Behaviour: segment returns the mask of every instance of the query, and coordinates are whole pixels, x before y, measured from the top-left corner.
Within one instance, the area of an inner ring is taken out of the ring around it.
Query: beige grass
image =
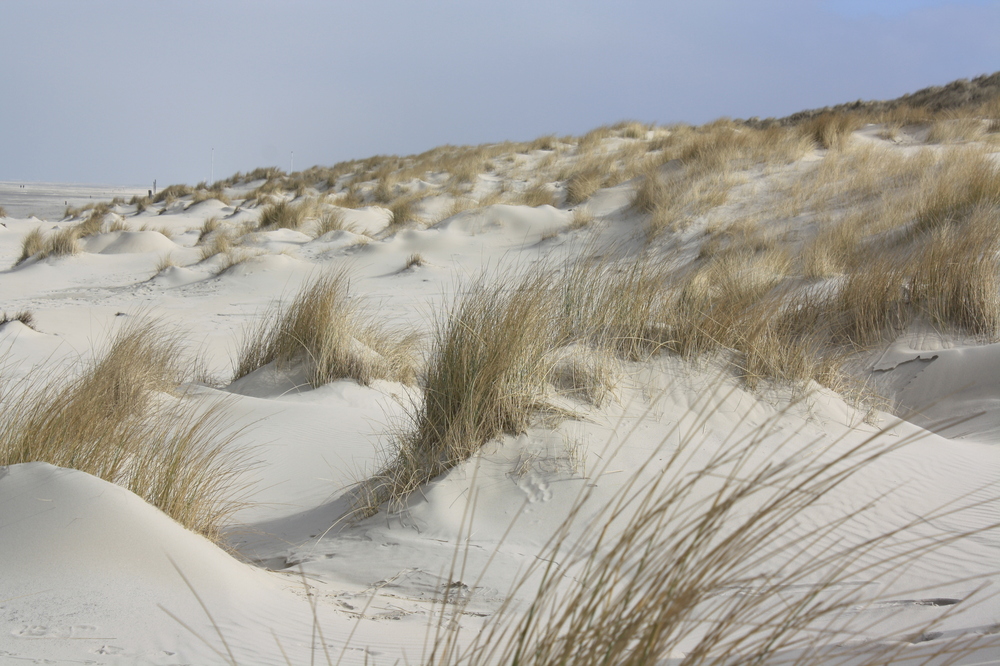
[[[345,230],[350,231],[354,227],[350,224],[346,223],[344,213],[340,210],[333,208],[326,208],[318,215],[313,232],[313,236],[317,238],[333,231],[338,231]]]
[[[572,211],[573,214],[569,229],[576,230],[586,228],[592,225],[594,221],[594,216],[587,208],[579,206]]]
[[[129,205],[134,205],[136,215],[145,211],[152,203],[151,197],[145,197],[133,196],[129,202]],[[69,213],[69,209],[67,209],[67,213]]]
[[[561,333],[564,338],[581,342],[598,349],[607,349],[628,360],[644,360],[664,349],[672,341],[666,325],[665,312],[669,305],[671,272],[667,265],[651,261],[617,262],[585,257],[564,269],[562,279],[558,281]]]
[[[605,173],[597,166],[589,166],[574,172],[566,181],[565,185],[566,191],[566,205],[575,205],[583,202],[590,198],[594,193],[604,185],[605,179]]]
[[[386,380],[413,383],[416,377],[415,336],[395,331],[378,324],[360,311],[358,302],[350,298],[348,274],[340,272],[320,277],[304,287],[287,307],[277,303],[258,322],[247,329],[235,362],[234,381],[269,363],[285,366],[304,364],[308,369],[309,385],[316,387],[339,379],[350,378],[367,385],[377,380]]]
[[[530,186],[518,195],[516,202],[526,206],[535,207],[545,205],[556,205],[556,194],[552,190],[547,183],[540,182]]]
[[[245,263],[264,254],[264,250],[257,248],[252,249],[245,247],[229,247],[223,251],[215,253],[221,255],[221,261],[215,269],[215,275],[220,276],[234,267]]]
[[[180,198],[186,196],[193,194],[195,190],[190,186],[182,184],[175,184],[167,187],[155,194],[152,199],[152,203],[164,203],[168,205]]]
[[[259,220],[259,225],[262,230],[284,229],[295,230],[301,230],[309,218],[314,215],[315,209],[313,202],[308,200],[297,203],[282,200],[265,206],[262,211]]]
[[[657,473],[637,472],[615,497],[596,507],[591,485],[582,491],[570,514],[507,594],[510,600],[527,591],[528,608],[515,608],[513,600],[504,604],[470,640],[460,640],[458,625],[447,620],[469,603],[446,593],[430,653],[421,662],[434,665],[551,664],[644,666],[670,659],[680,665],[772,663],[779,651],[801,650],[795,664],[824,663],[822,649],[829,646],[831,628],[852,614],[864,600],[854,584],[862,571],[899,571],[938,547],[977,537],[984,529],[921,537],[912,533],[927,520],[923,515],[865,541],[849,537],[870,508],[810,527],[809,514],[848,480],[915,438],[887,440],[881,432],[858,444],[814,442],[804,450],[780,426],[781,414],[742,436],[733,431],[705,460],[692,464],[703,449],[701,435],[714,391],[697,401],[691,427],[675,426],[645,463]],[[852,663],[874,666],[904,658],[911,644],[899,641],[851,654]],[[954,658],[955,646],[946,644],[939,655]],[[461,560],[457,554],[452,579],[461,577]],[[908,628],[915,636],[931,629],[923,625]],[[948,516],[956,509],[944,506],[933,515]],[[607,464],[590,475],[597,479],[608,470]],[[862,630],[877,635],[877,621]],[[902,538],[907,548],[889,548]],[[571,529],[583,533],[570,540]]]
[[[666,232],[683,230],[696,218],[725,203],[735,182],[729,170],[709,171],[702,173],[688,170],[676,171],[664,174],[660,169],[649,170],[633,194],[632,205],[634,210],[648,214],[647,235],[651,240]]]
[[[169,253],[160,257],[155,268],[154,277],[160,274],[169,268],[177,266],[176,262]]]
[[[396,504],[427,481],[474,454],[487,441],[505,432],[524,432],[539,409],[543,409],[547,382],[555,359],[551,352],[559,346],[559,329],[556,321],[549,273],[544,271],[531,273],[520,280],[481,278],[459,295],[447,313],[440,315],[433,338],[423,386],[424,399],[410,411],[408,427],[396,437],[396,451],[386,465],[357,489],[354,517],[370,514],[385,502]]]
[[[46,246],[45,241],[45,236],[40,227],[35,227],[28,232],[22,240],[21,249],[21,254],[15,265],[19,264],[26,260],[43,252]]]
[[[476,201],[469,197],[460,196],[454,198],[445,219],[453,216],[465,211],[478,207]]]
[[[200,188],[193,192],[192,205],[202,202],[214,199],[219,201],[227,206],[232,204],[231,200],[221,189],[217,190]]]
[[[843,149],[848,142],[852,132],[860,128],[863,124],[863,119],[856,114],[838,112],[840,113],[824,113],[808,121],[802,125],[803,132],[818,144],[822,149]]]
[[[975,208],[963,224],[940,227],[926,234],[919,242],[919,250],[912,262],[909,290],[909,300],[913,308],[932,322],[986,337],[991,340],[996,339],[1000,330],[1000,263],[997,258],[1000,251],[1000,204]]]
[[[216,227],[215,229],[207,234],[204,241],[200,237],[199,242],[202,262],[218,254],[223,254],[232,251],[240,239],[238,229]]]
[[[558,139],[554,134],[550,134],[538,138],[534,140],[527,145],[527,150],[541,150],[548,151],[555,150],[558,145]]]
[[[417,211],[417,203],[422,199],[418,196],[410,195],[404,195],[394,200],[388,207],[390,215],[389,224],[389,231],[393,232],[409,224],[419,224],[421,221]]]
[[[987,134],[988,124],[978,118],[957,118],[951,119],[946,118],[935,120],[928,131],[927,143],[952,143],[982,140]]]
[[[960,147],[948,150],[934,166],[927,170],[918,200],[917,222],[915,230],[922,231],[938,227],[949,222],[966,218],[980,206],[1000,206],[1000,171],[988,152],[981,147]]]
[[[132,229],[124,217],[115,215],[106,223],[106,232],[128,231]]]
[[[197,244],[200,244],[206,240],[212,233],[217,231],[222,228],[222,222],[217,216],[213,216],[206,219],[203,223],[199,233]]]
[[[616,358],[607,349],[590,347],[583,344],[569,344],[555,349],[552,353],[554,357],[547,363],[550,369],[547,380],[557,392],[588,403],[599,408],[603,406],[614,397],[622,371]]]
[[[34,329],[35,327],[34,314],[29,310],[23,310],[9,316],[6,311],[0,314],[0,326],[14,321],[18,321],[30,328]]]
[[[81,249],[79,242],[79,232],[76,226],[70,226],[45,234],[40,227],[35,227],[22,239],[21,254],[14,266],[16,266],[33,257],[41,259],[51,256],[66,256],[79,253]]]
[[[138,320],[123,327],[113,338],[105,355],[86,365],[78,375],[43,380],[36,375],[0,390],[0,465],[39,461],[80,470],[128,488],[188,528],[219,540],[221,525],[238,505],[234,500],[243,461],[227,448],[234,434],[221,435],[227,424],[224,404],[205,405],[173,395],[184,375],[180,342],[176,335],[165,331],[154,322]]]
[[[855,264],[859,256],[858,246],[863,236],[858,230],[856,225],[853,221],[835,222],[828,219],[821,222],[822,226],[819,232],[800,252],[801,269],[804,276],[811,279],[827,278],[842,274]]]

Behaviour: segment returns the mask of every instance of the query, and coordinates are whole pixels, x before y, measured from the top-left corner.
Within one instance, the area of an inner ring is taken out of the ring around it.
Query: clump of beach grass
[[[222,221],[216,216],[212,216],[206,219],[205,219],[199,232],[199,236],[196,243],[201,244],[208,236],[222,228]]]
[[[416,205],[421,198],[410,195],[404,195],[395,199],[388,205],[389,215],[389,231],[393,232],[403,227],[408,224],[420,222]]]
[[[5,311],[0,316],[0,326],[15,321],[17,321],[30,328],[34,329],[34,314],[29,310],[23,310],[9,316]]]
[[[590,226],[594,221],[594,216],[586,207],[578,207],[572,210],[572,220],[570,224],[570,229],[575,230],[582,229]]]
[[[74,373],[42,381],[37,374],[0,389],[0,466],[35,461],[77,469],[127,488],[160,509],[186,527],[219,541],[223,522],[240,504],[234,500],[245,461],[227,446],[236,433],[225,433],[228,419],[224,403],[205,405],[179,394],[179,386],[185,375],[183,351],[179,337],[152,320],[125,324],[112,339],[106,352]]]
[[[423,400],[411,410],[408,427],[398,435],[393,459],[357,488],[355,517],[371,513],[384,503],[398,504],[412,491],[476,452],[484,443],[505,432],[523,432],[543,405],[547,382],[555,359],[550,352],[559,346],[551,277],[547,271],[536,271],[517,281],[480,279],[457,296],[449,311],[440,317],[435,328],[423,381]]]
[[[378,379],[412,384],[416,379],[415,336],[396,331],[378,323],[362,313],[358,302],[349,296],[349,277],[343,272],[335,272],[317,278],[303,288],[288,305],[276,304],[256,323],[247,328],[236,358],[233,380],[239,379],[270,363],[286,367],[293,364],[304,364],[308,369],[308,381],[313,388],[347,377],[367,386]]]
[[[536,207],[546,205],[554,206],[556,203],[556,193],[545,183],[540,182],[532,185],[519,194],[518,199],[518,203],[525,206]]]
[[[606,173],[596,165],[587,167],[573,172],[566,181],[565,185],[566,193],[566,204],[575,205],[585,201],[604,185]]]
[[[962,118],[946,118],[935,120],[928,131],[927,142],[938,144],[964,142],[982,140],[987,134],[988,124],[983,119],[968,117]]]
[[[195,190],[190,186],[183,184],[175,184],[167,187],[155,194],[152,199],[152,203],[162,203],[169,205],[179,198],[193,194]]]
[[[159,275],[169,268],[177,266],[176,262],[169,253],[161,256],[157,263],[153,277]]]
[[[201,259],[206,260],[218,254],[224,254],[231,251],[239,241],[237,230],[231,229],[217,228],[202,237],[206,240],[199,239],[199,243],[201,254]]]
[[[217,200],[226,205],[231,205],[232,201],[221,189],[212,189],[200,188],[195,190],[192,197],[192,205],[210,200]]]
[[[850,139],[852,133],[863,125],[863,121],[858,115],[840,112],[829,112],[817,116],[802,125],[802,131],[822,148],[827,149],[842,149]]]
[[[29,231],[22,240],[21,255],[15,263],[15,267],[33,256],[42,259],[52,256],[66,256],[76,254],[82,250],[79,241],[79,231],[74,225],[53,231],[47,235],[38,226]]]
[[[305,201],[297,203],[282,200],[265,206],[262,211],[259,220],[259,226],[263,230],[281,229],[298,230],[302,228],[307,219],[314,214],[314,207],[311,202]]]
[[[318,215],[313,233],[314,237],[317,238],[333,231],[351,230],[352,226],[345,221],[345,215],[341,210],[334,208],[327,208]]]

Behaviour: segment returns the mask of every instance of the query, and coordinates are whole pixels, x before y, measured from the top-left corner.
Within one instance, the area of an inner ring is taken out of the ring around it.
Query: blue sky
[[[194,182],[210,178],[214,148],[216,178],[270,164],[287,169],[293,150],[295,169],[377,154],[419,152],[444,143],[463,144],[581,132],[626,118],[654,122],[704,122],[718,117],[781,116],[803,109],[859,99],[889,98],[927,86],[1000,70],[1000,0],[935,1],[931,0],[719,0],[520,1],[450,0],[357,2],[210,0],[199,1],[5,0],[0,3],[0,180],[53,181],[130,184]]]

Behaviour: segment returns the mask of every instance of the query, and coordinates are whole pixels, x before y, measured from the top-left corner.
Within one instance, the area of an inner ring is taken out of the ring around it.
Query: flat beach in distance
[[[8,215],[13,217],[24,218],[33,216],[42,220],[60,220],[68,207],[80,207],[97,202],[109,201],[117,197],[145,196],[148,190],[140,186],[124,186],[66,183],[0,181],[0,200]]]

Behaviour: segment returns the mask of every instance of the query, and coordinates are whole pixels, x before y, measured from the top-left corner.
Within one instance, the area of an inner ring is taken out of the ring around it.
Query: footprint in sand
[[[23,625],[10,633],[14,636],[24,638],[84,638],[94,634],[97,630],[96,626],[88,625],[78,625],[51,627],[43,625]]]
[[[527,496],[530,503],[550,501],[552,495],[549,484],[545,481],[537,474],[533,472],[529,472],[518,480],[518,486]]]

